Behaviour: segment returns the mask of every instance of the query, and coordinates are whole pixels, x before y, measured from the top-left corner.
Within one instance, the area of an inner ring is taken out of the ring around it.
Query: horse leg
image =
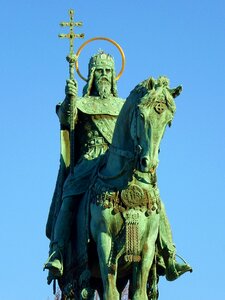
[[[159,277],[157,273],[157,269],[156,254],[155,254],[151,268],[148,279],[147,288],[148,299],[151,300],[157,300],[159,296],[158,285]]]
[[[153,261],[155,248],[156,247],[152,246],[150,251],[148,251],[143,256],[142,254],[142,259],[139,263],[135,263],[134,266],[133,275],[132,286],[133,284],[132,290],[133,288],[132,295],[132,300],[148,300],[147,291],[147,283],[150,270]],[[146,248],[148,247],[147,243],[145,243],[144,247]]]
[[[115,266],[115,270],[112,271],[108,266],[108,263],[111,250],[112,242],[111,237],[108,233],[102,232],[101,232],[97,240],[97,248],[98,252],[101,275],[103,283],[104,292],[103,296],[103,300],[119,300],[119,293],[116,286],[117,268],[117,261]]]
[[[145,228],[147,234],[142,235],[144,242],[142,245],[142,257],[140,262],[134,264],[133,280],[132,285],[133,283],[133,295],[132,300],[148,300],[147,291],[147,286],[149,274],[154,259],[155,251],[155,244],[158,233],[158,228],[159,218],[156,214],[152,220],[149,223],[147,219],[145,224],[142,228],[146,227]]]

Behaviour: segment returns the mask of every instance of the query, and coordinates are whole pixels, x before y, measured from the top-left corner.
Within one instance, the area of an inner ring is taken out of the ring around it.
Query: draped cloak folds
[[[46,227],[46,235],[51,241],[53,238],[54,226],[64,197],[71,195],[78,195],[84,193],[89,188],[91,176],[99,162],[99,158],[97,155],[91,160],[87,160],[82,157],[78,158],[74,169],[74,173],[72,176],[69,171],[70,163],[70,138],[68,121],[67,119],[67,125],[63,124],[61,119],[60,121],[61,126],[60,131],[60,140],[61,145],[60,150],[60,164],[55,188],[48,216]],[[95,125],[102,136],[108,144],[111,144],[116,121],[125,100],[111,96],[109,99],[101,99],[98,97],[88,96],[86,97],[78,98],[76,102],[76,107],[78,112],[76,115],[79,121],[79,114],[82,113],[90,116],[91,120]],[[56,112],[58,116],[62,115],[63,105],[60,104],[56,106]],[[68,120],[69,117],[68,114],[64,114]],[[75,136],[78,134],[75,126]],[[75,124],[78,120],[74,120]],[[76,151],[76,144],[75,146],[75,153]]]

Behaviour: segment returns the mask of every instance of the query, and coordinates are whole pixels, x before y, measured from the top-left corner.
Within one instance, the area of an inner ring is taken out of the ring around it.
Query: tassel
[[[126,253],[124,258],[126,262],[138,262],[141,260],[140,251],[140,246],[139,225],[139,213],[134,210],[135,209],[131,209],[125,213],[124,214],[125,218],[126,236],[126,240],[125,245]]]

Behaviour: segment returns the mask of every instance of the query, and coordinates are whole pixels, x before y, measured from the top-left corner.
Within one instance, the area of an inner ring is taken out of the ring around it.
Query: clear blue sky
[[[147,0],[139,1],[117,0],[111,1],[95,0],[59,1],[47,0],[2,1],[0,15],[1,40],[0,71],[1,93],[1,166],[0,170],[1,190],[0,245],[1,268],[0,266],[1,300],[53,300],[52,288],[46,285],[46,273],[42,272],[42,267],[48,253],[48,241],[45,235],[45,224],[57,174],[59,157],[59,126],[55,111],[55,104],[64,98],[64,87],[68,74],[68,67],[65,59],[69,49],[68,41],[58,39],[57,34],[65,31],[58,25],[60,21],[68,20],[68,8],[75,8],[76,19],[84,21],[84,27],[78,31],[86,33],[86,39],[97,36],[105,36],[116,40],[123,48],[126,55],[126,69],[118,84],[120,96],[125,98],[136,84],[151,76],[167,75],[171,81],[171,86],[183,85],[183,92],[177,99],[177,111],[172,127],[168,129],[162,142],[158,172],[160,192],[166,206],[178,253],[186,258],[195,271],[171,283],[162,278],[160,282],[160,300],[202,300],[225,299],[224,280],[225,258],[225,206],[224,201],[225,137],[225,4],[223,0],[187,1]],[[120,69],[120,59],[115,49],[104,42],[91,45],[81,56],[81,70],[86,75],[88,58],[100,48],[105,49],[114,55],[117,61],[117,69]],[[79,79],[79,90],[81,94],[83,84]],[[81,41],[77,41],[76,48],[81,45]]]

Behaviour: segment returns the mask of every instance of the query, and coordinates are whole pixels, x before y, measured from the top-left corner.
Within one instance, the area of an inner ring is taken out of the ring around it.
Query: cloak
[[[69,175],[70,165],[70,140],[69,127],[61,124],[60,133],[60,164],[54,192],[48,216],[46,227],[46,236],[51,240],[53,240],[53,235],[55,223],[61,206],[63,197],[65,193],[64,185],[70,185],[72,180],[76,190],[73,190],[75,194],[80,194],[86,191],[90,183],[90,178],[99,162],[99,158],[94,159],[93,162],[89,161],[88,166],[83,167],[84,162],[82,160],[74,167],[74,174],[71,178]],[[90,115],[93,122],[107,142],[111,145],[114,130],[117,118],[124,103],[124,100],[120,98],[112,97],[108,99],[101,99],[98,97],[88,96],[86,97],[78,98],[76,102],[76,107],[78,111],[78,119],[79,117],[79,112]],[[59,115],[62,104],[56,105],[56,113]],[[75,128],[75,136],[76,134],[76,126]]]

